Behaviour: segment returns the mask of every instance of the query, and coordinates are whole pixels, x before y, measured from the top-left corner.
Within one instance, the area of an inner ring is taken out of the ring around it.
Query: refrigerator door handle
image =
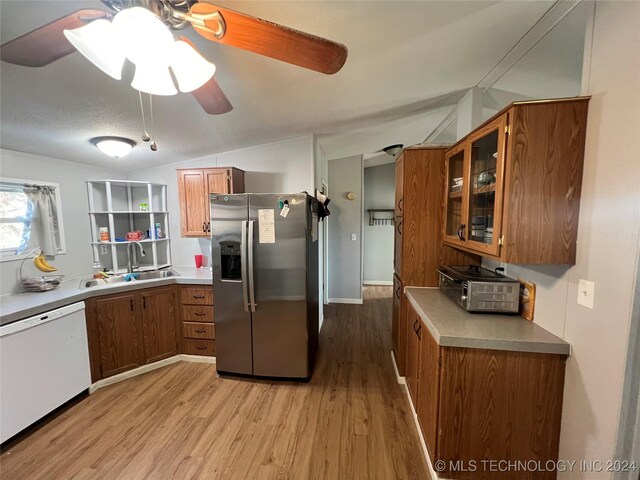
[[[248,297],[248,290],[247,283],[248,283],[247,274],[247,221],[242,221],[241,244],[241,271],[243,299],[244,311],[247,312],[249,311],[248,306],[249,302]]]
[[[255,312],[257,304],[255,302],[254,274],[254,221],[248,221],[248,263],[249,292],[249,301],[251,309],[251,312]]]

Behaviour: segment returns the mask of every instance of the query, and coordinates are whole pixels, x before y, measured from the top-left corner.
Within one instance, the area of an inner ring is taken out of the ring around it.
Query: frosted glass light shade
[[[137,66],[144,64],[151,64],[169,66],[171,59],[170,53],[173,49],[174,39],[168,28],[155,14],[143,7],[133,7],[121,11],[114,18],[112,23],[115,31],[117,31],[123,41],[126,57]]]
[[[178,87],[181,92],[190,92],[197,89],[203,85],[213,77],[216,69],[215,65],[206,60],[190,45],[186,42],[178,40],[174,43],[171,67],[178,83]]]
[[[149,94],[166,96],[173,95],[178,93],[171,77],[167,66],[154,64],[137,64],[134,77],[131,84],[133,88]]]
[[[114,29],[112,23],[104,19],[99,19],[79,28],[71,30],[64,30],[63,33],[72,45],[90,61],[108,75],[115,79],[120,80],[122,72],[125,56],[120,37]]]
[[[132,140],[121,137],[98,137],[91,139],[91,143],[95,145],[102,153],[114,158],[120,158],[126,156],[132,149],[135,144]]]

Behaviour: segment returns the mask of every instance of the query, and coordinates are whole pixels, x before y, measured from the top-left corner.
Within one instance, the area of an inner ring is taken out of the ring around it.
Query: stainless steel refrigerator
[[[318,201],[305,193],[292,194],[214,194],[210,195],[215,328],[216,332],[216,363],[218,373],[270,377],[309,379],[313,370],[318,342]]]

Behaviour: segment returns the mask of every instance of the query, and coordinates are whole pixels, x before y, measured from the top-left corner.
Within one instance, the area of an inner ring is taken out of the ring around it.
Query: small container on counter
[[[92,269],[93,271],[93,278],[102,278],[102,277],[101,273],[102,269],[100,262],[96,262],[98,261],[94,262]]]

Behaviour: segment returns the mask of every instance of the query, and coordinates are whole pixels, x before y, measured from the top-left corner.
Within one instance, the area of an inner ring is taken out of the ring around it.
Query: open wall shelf
[[[138,247],[133,247],[133,264],[138,265],[140,271],[156,269],[171,266],[169,224],[166,185],[147,182],[115,180],[87,181],[91,238],[94,260],[110,273],[125,273],[127,269],[127,249],[129,244],[134,242],[124,240],[127,232],[137,230],[148,232],[148,238],[140,241],[147,255],[142,258]],[[99,227],[108,227],[110,241],[100,242]],[[157,238],[155,226],[159,222],[162,236]],[[141,204],[146,204],[146,211],[141,209]]]

